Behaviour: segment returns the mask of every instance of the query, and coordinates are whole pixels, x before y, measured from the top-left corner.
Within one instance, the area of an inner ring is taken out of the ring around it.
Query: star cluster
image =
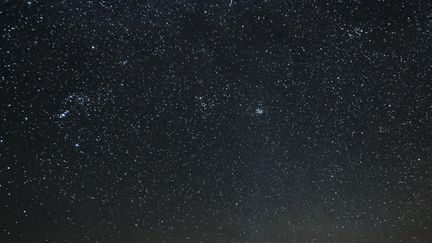
[[[432,5],[429,1],[363,0],[334,1],[229,1],[75,1],[5,0],[0,3],[0,242],[264,242],[275,243],[432,242]]]

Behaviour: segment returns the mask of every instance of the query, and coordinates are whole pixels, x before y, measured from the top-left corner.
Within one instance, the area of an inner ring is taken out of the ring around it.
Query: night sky
[[[186,0],[162,1],[82,1],[2,0],[0,4],[0,242],[33,243],[41,242],[160,243],[164,242],[303,243],[352,243],[432,242],[432,1],[364,1],[358,0],[330,1],[307,0],[281,1],[259,0],[190,1]]]

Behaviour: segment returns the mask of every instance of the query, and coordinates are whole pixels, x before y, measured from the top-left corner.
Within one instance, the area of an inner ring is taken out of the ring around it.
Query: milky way
[[[429,1],[313,1],[309,0],[279,1],[188,1],[77,1],[5,0],[0,2],[0,242],[151,242],[202,242],[299,243],[312,242],[351,243],[432,242],[432,5]]]

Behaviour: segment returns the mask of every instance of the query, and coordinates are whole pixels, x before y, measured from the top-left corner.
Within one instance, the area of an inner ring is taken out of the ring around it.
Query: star
[[[58,115],[59,118],[62,119],[67,117],[70,112],[69,110],[65,110],[65,111],[59,114]]]
[[[256,107],[255,114],[257,115],[261,115],[265,112],[264,111],[262,108],[258,107],[257,109]]]

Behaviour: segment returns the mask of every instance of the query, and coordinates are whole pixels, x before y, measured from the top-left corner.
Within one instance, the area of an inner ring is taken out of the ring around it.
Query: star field
[[[156,242],[343,243],[357,242],[378,243],[432,243],[432,5],[429,1],[364,0],[330,1],[301,0],[287,1],[187,1],[75,1],[5,0],[0,3],[0,242]]]

